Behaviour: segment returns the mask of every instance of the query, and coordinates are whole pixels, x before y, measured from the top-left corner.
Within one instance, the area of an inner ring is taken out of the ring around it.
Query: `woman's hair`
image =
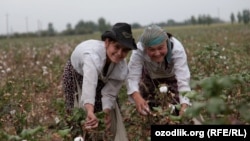
[[[141,43],[143,47],[150,47],[161,43],[167,39],[168,39],[168,37],[165,31],[160,27],[156,25],[151,25],[147,27],[146,27],[139,40]]]

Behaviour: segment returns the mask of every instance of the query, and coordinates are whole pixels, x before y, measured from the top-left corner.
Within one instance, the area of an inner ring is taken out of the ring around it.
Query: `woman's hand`
[[[104,122],[106,127],[105,130],[107,133],[111,133],[110,129],[111,131],[111,113],[110,109],[104,109],[105,117]]]
[[[94,106],[91,104],[85,104],[84,106],[87,111],[87,115],[85,125],[84,123],[85,129],[92,129],[98,127],[98,120],[94,113]]]
[[[179,115],[182,116],[187,108],[188,108],[188,104],[184,103],[182,103],[181,106],[181,108],[179,112]]]
[[[139,92],[135,92],[132,94],[132,98],[134,99],[136,106],[137,111],[141,114],[143,115],[147,115],[151,113],[147,102],[142,98]]]

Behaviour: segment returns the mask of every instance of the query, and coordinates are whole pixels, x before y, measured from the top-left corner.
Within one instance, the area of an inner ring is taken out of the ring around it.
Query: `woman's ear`
[[[105,44],[106,49],[109,45],[110,43],[111,42],[109,38],[106,38],[104,42]]]

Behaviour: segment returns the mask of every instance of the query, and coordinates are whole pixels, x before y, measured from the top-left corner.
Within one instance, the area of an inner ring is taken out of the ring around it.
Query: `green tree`
[[[176,22],[172,19],[170,19],[167,21],[167,25],[172,26],[170,25],[175,25]]]
[[[135,29],[140,28],[141,28],[141,25],[138,23],[135,23],[131,24],[131,27]]]
[[[209,25],[212,23],[212,19],[210,15],[208,15],[204,18],[206,19],[206,24]]]
[[[244,24],[248,24],[250,20],[250,11],[245,9],[244,11],[243,9],[243,17],[242,15],[243,19],[243,22]]]
[[[86,22],[85,23],[85,33],[90,34],[95,33],[93,32],[97,31],[97,25],[92,21],[88,21]]]
[[[106,23],[106,20],[105,19],[101,17],[101,18],[98,19],[98,30],[102,33],[110,28],[110,24]]]
[[[55,30],[52,23],[49,23],[48,26],[47,35],[50,36],[54,36],[55,34]]]
[[[97,30],[96,28],[96,24],[95,23],[91,21],[85,22],[82,20],[78,22],[75,27],[75,33],[78,34],[90,34]]]
[[[241,23],[242,21],[242,15],[239,11],[237,15],[238,21],[238,23]]]
[[[64,35],[73,35],[74,33],[74,31],[70,23],[69,22],[66,26],[66,30],[64,31],[63,32]]]
[[[196,18],[193,16],[191,16],[191,24],[195,25],[197,22]]]
[[[235,17],[233,13],[232,12],[230,17],[231,21],[232,25],[235,21]]]
[[[84,27],[85,22],[82,20],[81,20],[76,24],[75,29],[75,33],[78,34],[85,34],[85,30]]]

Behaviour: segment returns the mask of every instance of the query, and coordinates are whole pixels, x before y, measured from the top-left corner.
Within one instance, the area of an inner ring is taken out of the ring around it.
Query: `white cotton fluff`
[[[74,141],[84,141],[84,139],[80,136],[75,138],[74,137]]]
[[[161,86],[159,89],[161,93],[167,93],[168,89],[168,87],[166,86]]]
[[[169,108],[171,108],[170,114],[171,113],[172,115],[173,111],[174,113],[175,107],[173,104],[169,104]]]

